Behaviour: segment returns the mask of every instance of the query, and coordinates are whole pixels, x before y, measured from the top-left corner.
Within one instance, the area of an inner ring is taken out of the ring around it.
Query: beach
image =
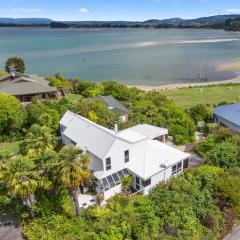
[[[147,85],[138,85],[134,86],[130,85],[127,87],[136,87],[144,91],[156,91],[169,90],[183,88],[194,87],[203,86],[216,85],[225,84],[236,83],[240,83],[240,76],[237,77],[232,79],[220,81],[205,82],[193,83],[189,83],[173,84],[159,85],[155,86]]]

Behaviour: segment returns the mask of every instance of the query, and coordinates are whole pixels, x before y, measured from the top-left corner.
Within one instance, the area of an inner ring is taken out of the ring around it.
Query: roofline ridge
[[[78,114],[71,111],[66,111],[77,117],[85,121],[86,122],[87,122],[100,129],[113,136],[116,137],[116,135],[112,130],[108,129],[107,128],[100,125],[96,123],[95,123],[92,121],[82,116],[81,116]]]

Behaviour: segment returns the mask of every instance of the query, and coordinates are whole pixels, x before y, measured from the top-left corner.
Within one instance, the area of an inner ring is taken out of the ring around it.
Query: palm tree
[[[68,190],[73,202],[73,206],[78,217],[80,216],[80,208],[79,204],[78,199],[79,186],[84,183],[85,180],[90,177],[90,172],[88,169],[88,167],[90,160],[88,156],[84,155],[82,150],[71,145],[70,146],[66,146],[61,149],[59,153],[59,161],[57,169],[60,184],[68,188]]]
[[[54,147],[55,138],[53,134],[52,133],[50,128],[46,126],[41,126],[37,124],[33,124],[30,129],[26,135],[25,140],[20,144],[21,152],[24,154],[32,155],[41,154],[49,150],[52,150]]]
[[[32,160],[27,157],[19,157],[9,162],[6,164],[2,165],[0,177],[5,183],[8,190],[13,196],[20,197],[23,201],[24,205],[26,205],[29,211],[31,217],[34,218],[35,214],[34,213],[33,206],[36,202],[34,194],[39,185],[43,185],[44,181],[40,178],[36,170],[35,171],[35,166]]]

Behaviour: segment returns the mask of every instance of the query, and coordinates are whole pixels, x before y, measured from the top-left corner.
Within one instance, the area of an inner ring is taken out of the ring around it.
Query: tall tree
[[[7,59],[6,63],[5,64],[5,71],[9,73],[12,71],[16,71],[22,73],[26,72],[25,71],[25,64],[23,59],[22,58],[15,57]]]
[[[36,170],[33,162],[27,157],[20,157],[10,161],[6,164],[2,165],[0,177],[5,183],[7,188],[11,195],[19,197],[23,200],[24,205],[26,205],[29,211],[31,217],[34,218],[35,214],[33,208],[33,206],[36,202],[34,194],[36,190],[41,185],[41,180]]]
[[[0,136],[8,135],[12,135],[16,134],[17,130],[19,130],[21,126],[22,122],[22,114],[20,102],[18,99],[13,96],[7,95],[9,94],[0,93]]]
[[[77,216],[79,217],[80,215],[80,208],[78,200],[79,186],[84,183],[84,181],[90,177],[90,172],[88,169],[88,167],[90,160],[88,156],[84,155],[82,150],[73,146],[65,146],[60,150],[59,155],[59,162],[57,165],[57,170],[60,184],[68,188],[69,193],[72,199],[74,208]]]

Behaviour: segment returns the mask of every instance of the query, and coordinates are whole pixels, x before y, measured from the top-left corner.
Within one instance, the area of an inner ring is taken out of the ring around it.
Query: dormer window
[[[129,162],[130,158],[129,160],[129,150],[125,150],[127,151],[124,151],[124,161],[125,163]]]
[[[111,169],[111,158],[109,157],[107,158],[106,158],[105,162],[106,160],[106,171],[112,170]]]

